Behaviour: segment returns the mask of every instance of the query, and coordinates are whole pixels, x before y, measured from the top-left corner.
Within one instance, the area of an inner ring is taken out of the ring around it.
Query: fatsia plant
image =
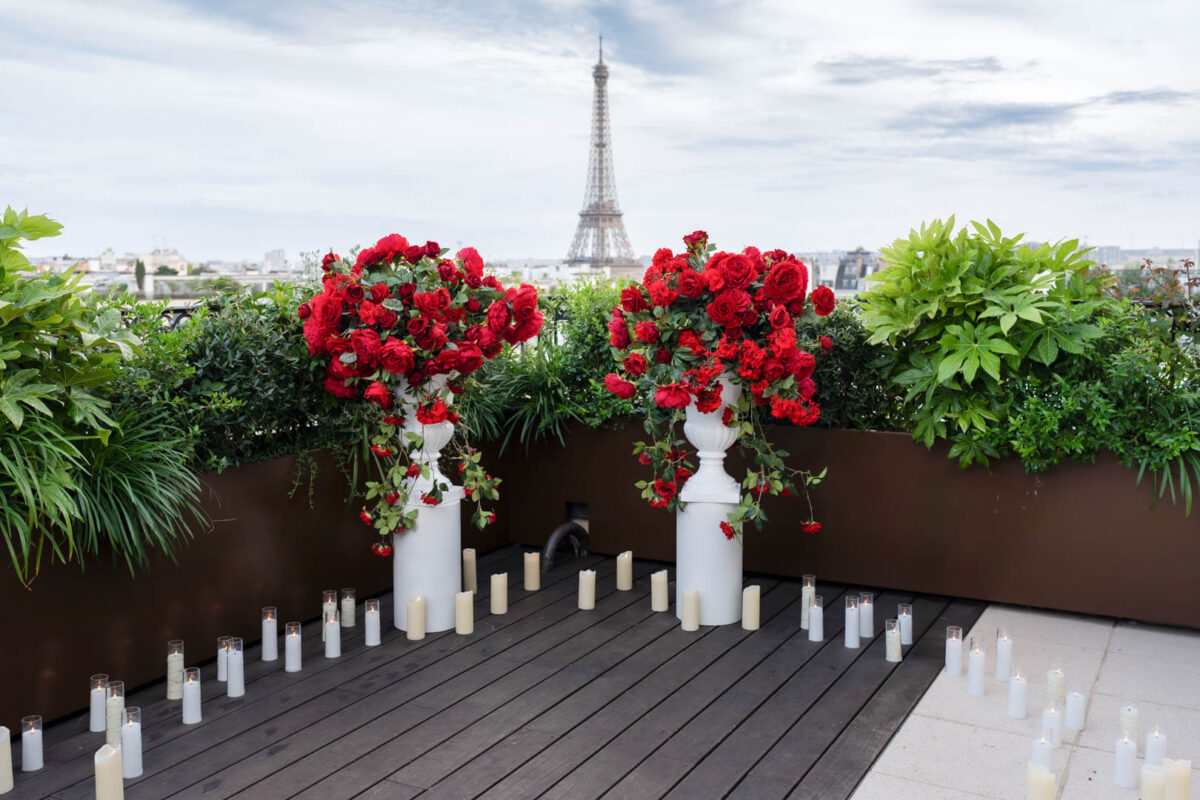
[[[1021,244],[1022,235],[1006,238],[991,220],[956,231],[953,215],[944,222],[936,219],[880,250],[888,266],[870,278],[874,286],[858,298],[862,319],[871,332],[870,343],[888,342],[896,350],[891,379],[906,391],[905,404],[916,439],[930,447],[938,437],[954,439],[950,452],[964,466],[1001,455],[986,434],[1005,413],[1005,382],[1017,377],[1049,373],[1061,358],[1082,354],[1086,342],[1102,335],[1092,318],[1104,303],[1100,278],[1088,274],[1089,262],[1075,239],[1032,247]]]

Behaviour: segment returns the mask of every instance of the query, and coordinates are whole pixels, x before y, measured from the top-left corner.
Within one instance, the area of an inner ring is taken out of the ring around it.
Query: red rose
[[[444,401],[439,397],[429,403],[419,406],[416,413],[417,421],[424,425],[431,425],[440,423],[446,421],[448,414],[448,409]]]
[[[478,299],[474,297],[469,297],[465,304],[465,308],[467,312],[474,313],[478,312],[481,308],[481,305]],[[468,276],[468,283],[470,278],[472,276]]]
[[[812,521],[802,523],[802,530],[807,533],[818,533],[821,531],[822,527],[821,523]]]
[[[696,409],[702,413],[709,413],[714,412],[720,408],[722,404],[721,393],[720,386],[704,390],[698,393],[696,397]]]
[[[541,328],[544,320],[544,314],[539,310],[535,310],[531,318],[517,322],[514,328],[505,332],[505,340],[512,344],[516,344],[531,338],[537,335]]]
[[[670,360],[670,353],[665,349],[661,347],[655,351],[655,359],[658,363],[667,364]]]
[[[488,359],[492,358],[500,352],[503,346],[503,342],[491,329],[479,326],[475,326],[475,334],[468,337],[478,345],[484,357]]]
[[[438,243],[431,241],[427,241],[424,247],[424,252],[428,257],[435,258],[440,255],[441,249]]]
[[[682,331],[679,335],[678,343],[680,348],[686,348],[694,355],[703,355],[707,352],[700,337],[691,329]]]
[[[623,360],[622,365],[626,372],[632,377],[638,377],[645,373],[648,366],[645,357],[637,353],[630,353]]]
[[[370,448],[373,453],[381,458],[385,458],[390,457],[394,452],[389,448],[378,445],[372,445]]]
[[[392,547],[381,542],[376,542],[371,545],[371,551],[375,554],[382,557],[387,557],[391,555],[393,551]]]
[[[374,381],[368,387],[364,394],[365,399],[376,404],[385,410],[389,409],[391,405],[391,393],[384,384],[378,381]]]
[[[410,335],[416,338],[424,336],[433,325],[431,321],[423,317],[415,317],[408,320],[406,325],[406,329]]]
[[[398,319],[397,314],[389,309],[381,309],[376,316],[376,323],[381,329],[386,330],[391,329],[396,327],[398,323]]]
[[[690,298],[698,298],[704,291],[707,287],[707,283],[701,275],[693,270],[688,269],[679,273],[678,281],[679,291],[683,296]]]
[[[797,383],[797,391],[800,397],[805,400],[809,400],[814,396],[816,389],[815,382],[810,378],[802,378]]]
[[[614,373],[610,373],[605,376],[604,382],[606,389],[621,399],[631,399],[636,393],[636,388],[634,384],[624,380]]]
[[[405,260],[412,264],[416,264],[426,253],[424,247],[416,245],[411,245],[403,249],[402,255]]]
[[[750,296],[743,291],[730,289],[720,292],[714,300],[708,304],[706,310],[710,318],[716,323],[723,326],[736,326],[741,324],[741,313],[751,308]]]
[[[303,302],[298,308],[298,318],[303,320],[308,318],[312,312],[310,304],[307,302]]]
[[[510,317],[510,311],[506,302],[502,300],[495,300],[489,306],[487,312],[487,322],[488,328],[497,334],[502,334],[507,327]]]
[[[431,352],[439,350],[447,344],[448,338],[444,325],[439,324],[432,324],[422,335],[414,337],[417,344],[421,349]]]
[[[772,310],[768,320],[774,329],[783,328],[791,325],[791,318],[784,306],[778,306]]]
[[[353,386],[347,386],[344,379],[328,374],[324,381],[323,387],[328,392],[333,395],[343,399],[349,399],[357,396],[357,389]]]
[[[390,291],[388,286],[382,282],[378,282],[371,287],[370,291],[372,301],[376,303],[381,303],[389,297]]]
[[[339,323],[343,309],[343,302],[336,294],[322,293],[314,297],[311,303],[312,316],[321,327],[334,327]]]
[[[764,281],[764,288],[768,296],[778,301],[785,303],[799,297],[803,297],[807,289],[808,276],[806,267],[801,263],[790,260],[784,260],[773,265]]]
[[[484,359],[483,353],[477,345],[460,341],[457,345],[459,357],[459,363],[457,368],[460,373],[465,375],[473,372],[482,366]]]
[[[440,352],[436,359],[436,364],[439,371],[443,373],[448,373],[457,369],[459,365],[460,359],[458,351],[453,349],[445,349]]]
[[[421,472],[421,467],[419,463],[413,462],[408,465],[406,472],[406,477],[411,478],[419,476]]]
[[[655,493],[663,500],[669,502],[676,495],[677,489],[677,484],[673,481],[665,481],[662,479],[657,479],[654,484]]]
[[[417,289],[416,283],[409,282],[401,285],[398,291],[399,298],[405,305],[411,305]]]
[[[375,367],[378,363],[379,354],[381,349],[381,343],[378,333],[372,329],[360,329],[354,331],[350,337],[351,347],[357,358],[358,364],[369,369]]]
[[[415,365],[415,357],[410,347],[398,338],[392,337],[383,344],[379,352],[379,362],[384,369],[394,374],[405,374],[411,371]]]
[[[629,286],[622,290],[621,295],[621,306],[626,312],[635,313],[646,310],[648,306],[640,288],[636,286]]]
[[[810,298],[816,312],[820,316],[826,316],[833,311],[836,303],[836,299],[834,293],[827,286],[820,286],[812,291]]]
[[[457,270],[453,262],[449,261],[440,261],[437,266],[437,271],[440,279],[447,283],[454,282]]]
[[[636,324],[635,329],[635,336],[638,341],[648,343],[652,343],[658,340],[659,336],[659,331],[657,326],[653,321],[646,320]]]
[[[386,260],[386,255],[375,248],[367,248],[361,249],[357,255],[355,264],[351,271],[357,274],[361,274],[363,268],[370,266],[381,261]]]
[[[609,323],[608,327],[610,334],[610,345],[622,350],[629,346],[630,342],[630,338],[627,324],[620,308],[613,308],[612,317]]]
[[[340,261],[340,257],[331,251],[325,255],[322,260],[322,267],[327,269],[336,261]]]
[[[823,352],[830,352],[833,348],[833,344],[831,338],[827,336],[819,336],[819,342],[820,346]]]
[[[753,261],[745,255],[733,254],[727,256],[720,264],[721,275],[727,288],[744,290],[752,283],[757,276],[757,271]]]
[[[665,307],[670,305],[679,296],[680,292],[670,287],[664,281],[656,281],[647,286],[653,305]]]
[[[512,300],[513,317],[519,322],[531,319],[537,309],[538,295],[536,287],[523,283]]]
[[[390,261],[402,253],[408,246],[408,242],[403,236],[393,233],[382,238],[377,242],[374,249],[377,251],[382,261]]]
[[[501,292],[503,288],[498,279],[492,275],[486,275],[482,281],[482,285]]]
[[[797,379],[802,380],[809,377],[812,373],[815,366],[815,358],[810,352],[799,351],[794,360],[794,364],[790,364]]]
[[[414,294],[414,303],[421,315],[427,317],[438,317],[450,307],[451,299],[449,291],[444,287],[440,287],[434,291]]]
[[[729,523],[723,520],[720,524],[720,529],[728,540],[733,540],[735,536],[735,531]]]
[[[657,387],[654,399],[656,404],[663,408],[675,408],[679,409],[686,408],[691,401],[691,396],[684,383],[670,383]]]
[[[671,250],[667,248],[661,248],[657,250],[652,258],[652,265],[656,266],[660,266],[665,262],[671,260],[674,256]]]
[[[703,249],[707,242],[708,234],[700,229],[690,234],[684,236],[683,241],[688,249]]]
[[[390,505],[395,505],[399,501],[400,497],[399,493],[396,491],[390,491],[385,493],[384,500]]]
[[[471,247],[467,247],[459,250],[457,256],[462,262],[465,271],[469,277],[474,276],[475,278],[482,279],[484,264],[483,260],[475,248]],[[482,281],[474,285],[476,286],[481,285]]]
[[[360,511],[360,519],[364,524],[369,526],[373,524],[373,519],[371,515],[364,509]]]
[[[353,283],[346,287],[344,291],[344,295],[347,301],[352,304],[360,304],[365,298],[365,291],[362,285],[357,283]]]

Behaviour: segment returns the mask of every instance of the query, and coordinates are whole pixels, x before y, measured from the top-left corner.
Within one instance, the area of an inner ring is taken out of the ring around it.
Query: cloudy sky
[[[346,248],[394,231],[415,239],[476,245],[488,258],[566,255],[584,193],[596,34],[605,34],[618,191],[633,249],[646,254],[701,226],[721,245],[808,250],[880,246],[932,216],[991,217],[1007,231],[1133,247],[1195,247],[1200,233],[1200,69],[1195,68],[1200,4],[1193,1],[871,0],[848,3],[628,0],[589,3],[564,0],[386,2],[382,0],[219,0],[108,2],[0,0],[0,202],[52,215],[67,226],[63,236],[30,252],[82,255],[171,245],[192,259],[258,257],[268,249]]]

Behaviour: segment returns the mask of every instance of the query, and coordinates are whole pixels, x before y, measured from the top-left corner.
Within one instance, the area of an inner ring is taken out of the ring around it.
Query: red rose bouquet
[[[652,506],[676,509],[684,484],[696,468],[688,453],[678,447],[675,426],[692,403],[699,412],[714,412],[722,407],[721,377],[745,389],[737,405],[724,408],[723,423],[738,430],[738,446],[750,464],[743,483],[742,502],[721,527],[728,539],[740,534],[744,521],[763,522],[761,498],[766,495],[791,495],[818,483],[823,475],[789,468],[762,432],[760,420],[763,415],[802,426],[814,424],[819,416],[812,376],[820,343],[800,340],[797,323],[830,314],[835,296],[826,286],[808,292],[808,269],[800,260],[781,250],[762,252],[751,246],[739,253],[715,252],[702,230],[684,237],[685,252],[659,249],[640,283],[625,288],[610,323],[610,346],[621,371],[606,375],[606,388],[621,398],[646,397],[649,413],[647,429],[655,441],[638,443],[634,455],[654,472],[651,480],[637,482],[643,496]],[[811,507],[805,530],[814,529]]]
[[[367,482],[367,499],[376,501],[372,511],[364,508],[360,516],[384,538],[372,547],[380,555],[390,554],[389,535],[414,526],[419,504],[438,505],[449,484],[433,482],[409,508],[410,493],[421,478],[431,479],[430,465],[419,458],[424,444],[419,434],[403,433],[405,408],[397,407],[397,393],[402,392],[420,425],[458,422],[452,407],[453,396],[462,393],[471,374],[505,347],[529,339],[539,332],[543,320],[536,287],[504,288],[494,276],[485,275],[483,260],[474,248],[463,248],[451,259],[436,243],[412,244],[396,233],[359,252],[352,265],[331,252],[323,258],[322,290],[298,309],[309,352],[325,366],[325,389],[336,396],[355,401],[366,400],[378,408],[379,426],[370,450],[379,461],[381,480]],[[480,529],[495,518],[481,503],[498,498],[498,479],[483,471],[478,453],[460,439],[455,448],[465,496],[477,503],[473,521]]]

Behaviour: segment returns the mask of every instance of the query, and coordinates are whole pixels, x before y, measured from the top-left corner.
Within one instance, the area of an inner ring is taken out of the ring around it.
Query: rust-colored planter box
[[[318,618],[321,589],[355,587],[359,600],[391,588],[391,561],[373,556],[368,549],[374,535],[346,502],[348,491],[344,476],[327,453],[317,453],[317,472],[311,507],[305,490],[289,498],[297,459],[289,457],[203,475],[203,504],[215,526],[180,549],[178,565],[160,557],[149,572],[131,576],[126,567],[91,561],[82,573],[76,564],[47,566],[28,591],[8,572],[0,582],[0,601],[12,640],[21,643],[0,660],[0,722],[15,730],[21,716],[37,713],[49,721],[85,707],[88,675],[102,671],[132,688],[164,677],[167,640],[184,639],[188,664],[215,656],[217,635],[238,635],[249,644],[260,639],[260,607],[277,605],[282,621]],[[481,534],[464,517],[463,545],[491,549],[507,541],[503,529]]]
[[[762,532],[750,528],[745,535],[745,570],[795,576],[813,572],[819,579],[995,601],[1200,628],[1200,592],[1196,592],[1196,565],[1200,563],[1200,511],[1191,517],[1165,499],[1154,505],[1154,490],[1108,453],[1093,464],[1065,464],[1045,474],[1029,475],[1012,459],[962,471],[941,446],[929,451],[904,434],[776,427],[772,438],[800,466],[829,469],[825,481],[813,491],[815,518],[825,526],[821,534],[802,534],[799,523],[808,518],[803,499],[770,499],[766,507],[771,519]],[[554,444],[507,452],[496,467],[505,478],[503,507],[512,540],[539,545],[564,515],[562,500],[589,503],[591,550],[611,554],[632,548],[636,557],[671,561],[675,550],[673,515],[647,506],[632,483],[649,473],[631,458],[633,442],[645,438],[639,422],[613,430],[574,429],[564,449]],[[730,473],[740,478],[744,469],[731,464]]]

